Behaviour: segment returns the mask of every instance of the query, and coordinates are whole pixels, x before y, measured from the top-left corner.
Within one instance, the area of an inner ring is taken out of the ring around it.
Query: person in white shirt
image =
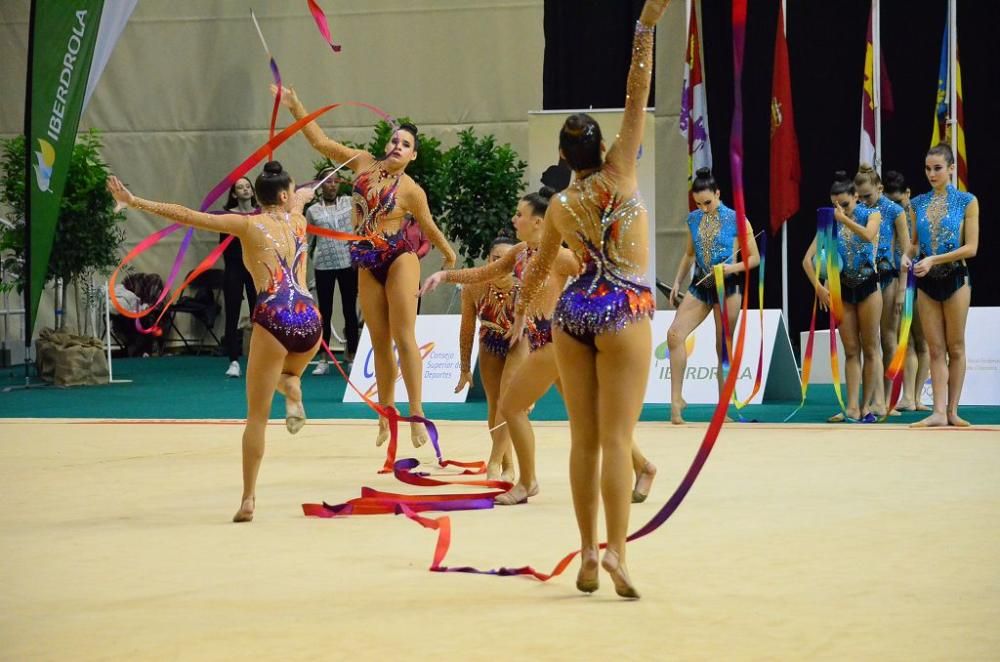
[[[331,320],[335,287],[339,284],[346,337],[345,362],[353,362],[359,339],[359,323],[357,309],[358,278],[357,269],[351,262],[348,242],[314,235],[313,241],[313,261],[315,272],[317,301],[323,323],[323,339],[329,345],[331,334]],[[327,229],[351,233],[353,229],[350,183],[335,176],[323,183],[319,201],[308,208],[305,214],[309,223]],[[325,354],[321,354],[320,361],[312,374],[317,375],[327,374],[329,368]],[[327,168],[317,173],[317,179],[324,179],[333,168]]]

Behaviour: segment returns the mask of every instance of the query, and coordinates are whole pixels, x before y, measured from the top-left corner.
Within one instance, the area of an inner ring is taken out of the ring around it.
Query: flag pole
[[[949,16],[948,20],[949,32],[949,49],[948,80],[949,108],[948,126],[950,130],[950,140],[951,148],[957,164],[958,154],[958,144],[957,140],[958,130],[957,68],[957,0],[949,0]],[[952,184],[958,187],[958,170],[957,165],[951,176]]]
[[[880,176],[882,172],[882,153],[881,144],[882,132],[881,75],[881,50],[880,27],[880,0],[872,0],[873,24],[873,94],[875,141],[875,147],[873,167]]]
[[[781,232],[782,262],[781,266],[782,280],[782,310],[783,318],[786,329],[789,329],[789,298],[788,275],[788,238],[787,219],[783,219],[786,221],[781,224]],[[783,23],[782,29],[787,40],[787,0],[781,0],[781,6]]]

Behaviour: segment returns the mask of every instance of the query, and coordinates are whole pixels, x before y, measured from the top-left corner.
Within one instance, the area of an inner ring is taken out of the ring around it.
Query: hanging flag
[[[875,165],[876,161],[875,128],[876,120],[875,95],[874,84],[875,80],[874,65],[874,44],[873,35],[874,1],[869,16],[866,40],[866,51],[864,69],[864,79],[861,114],[861,128],[859,162]]]
[[[870,164],[879,169],[881,158],[876,146],[876,113],[879,119],[892,116],[894,112],[894,102],[884,52],[879,44],[878,51],[879,73],[879,106],[875,107],[875,77],[874,68],[876,47],[874,28],[877,8],[876,1],[872,0],[867,31],[862,102],[862,111],[859,162]]]
[[[708,129],[707,102],[702,63],[702,58],[697,19],[697,8],[691,0],[689,27],[679,122],[680,133],[688,140],[688,170],[689,182],[693,180],[694,173],[701,167],[712,168],[711,148]],[[693,200],[690,200],[690,209],[694,209]]]
[[[775,43],[771,109],[770,148],[770,221],[772,232],[776,232],[784,222],[799,210],[799,186],[801,178],[798,143],[794,125],[789,63],[783,13],[779,4],[778,24]]]
[[[952,117],[950,110],[951,103],[949,73],[949,21],[946,20],[940,61],[937,100],[931,143],[931,147],[943,142],[951,144],[951,125],[949,121]],[[957,105],[955,115],[957,130],[957,150],[956,154],[958,189],[966,192],[968,179],[964,132],[964,116],[962,94],[960,62],[957,55],[958,49],[956,49],[955,75],[956,79]]]
[[[28,236],[26,306],[28,313],[29,338],[37,317],[37,310],[44,285],[62,197],[80,118],[87,100],[136,2],[127,0],[106,3],[102,0],[33,0],[29,28],[28,103],[26,118],[27,153],[31,166],[25,209]]]

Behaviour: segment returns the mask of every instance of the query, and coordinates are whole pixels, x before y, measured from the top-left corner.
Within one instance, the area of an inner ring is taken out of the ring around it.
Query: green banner
[[[58,221],[58,215],[86,91],[104,0],[34,0],[32,42],[30,117],[30,132],[26,146],[33,172],[29,179],[29,214],[27,219],[30,247],[28,258],[30,266],[30,319],[33,330],[47,273],[50,254]]]

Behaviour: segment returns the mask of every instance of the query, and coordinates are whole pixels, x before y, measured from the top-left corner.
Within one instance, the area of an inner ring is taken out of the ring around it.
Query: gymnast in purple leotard
[[[422,359],[417,345],[415,331],[420,271],[417,248],[409,237],[416,227],[444,255],[443,268],[450,269],[455,263],[455,253],[432,219],[425,192],[405,171],[410,162],[417,158],[419,143],[417,128],[409,123],[396,126],[381,158],[330,139],[314,121],[305,125],[302,132],[317,151],[356,172],[353,200],[355,233],[366,238],[351,244],[351,260],[359,269],[359,300],[372,343],[378,403],[384,407],[395,405],[395,382],[400,372],[407,391],[410,415],[422,416]],[[298,120],[308,114],[292,88],[281,88],[281,101]],[[414,446],[420,446],[429,439],[423,423],[411,423],[411,439]],[[388,420],[380,418],[376,446],[389,440]],[[398,352],[398,373],[395,346]]]
[[[252,214],[206,214],[173,204],[154,202],[133,196],[115,176],[109,179],[108,188],[119,202],[196,228],[235,235],[242,242],[244,263],[253,278],[258,295],[252,315],[253,326],[247,372],[247,419],[243,437],[243,491],[240,509],[234,517],[236,522],[252,521],[255,505],[255,486],[264,450],[265,430],[275,390],[285,395],[287,429],[294,435],[305,423],[300,376],[318,348],[322,327],[319,313],[306,285],[306,221],[302,213],[303,205],[314,195],[310,189],[294,190],[292,179],[277,161],[266,164],[255,185],[262,210]]]

